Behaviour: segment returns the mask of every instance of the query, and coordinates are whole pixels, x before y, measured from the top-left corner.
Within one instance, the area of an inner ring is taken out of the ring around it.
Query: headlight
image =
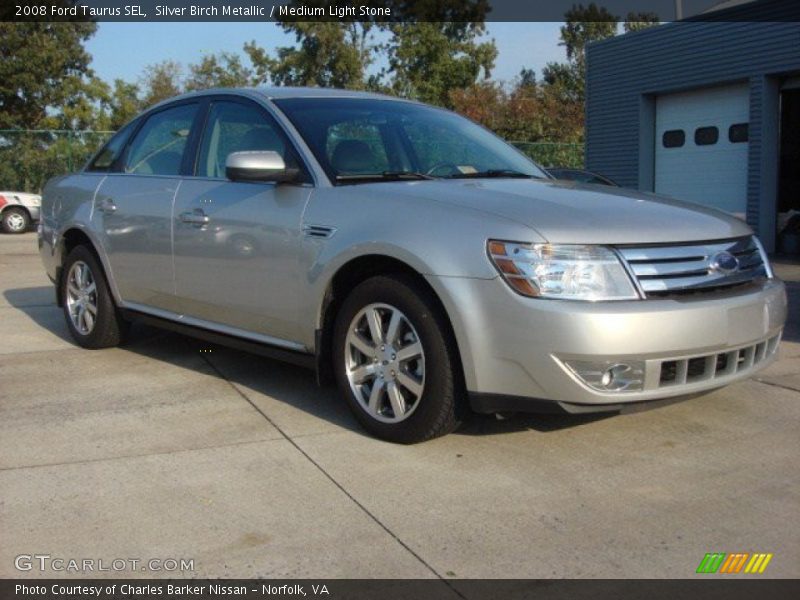
[[[524,296],[561,299],[594,301],[638,299],[639,295],[625,269],[617,256],[611,249],[602,246],[572,245],[528,244],[490,240],[487,244],[488,253],[496,268],[511,288]]]

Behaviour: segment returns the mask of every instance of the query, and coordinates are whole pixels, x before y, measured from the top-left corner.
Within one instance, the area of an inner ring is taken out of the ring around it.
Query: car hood
[[[743,221],[719,210],[652,194],[612,187],[551,180],[509,179],[465,179],[369,184],[360,187],[374,187],[385,194],[390,186],[397,193],[427,200],[447,203],[493,214],[527,225],[551,243],[605,244],[688,242],[730,238],[752,234],[751,230]]]

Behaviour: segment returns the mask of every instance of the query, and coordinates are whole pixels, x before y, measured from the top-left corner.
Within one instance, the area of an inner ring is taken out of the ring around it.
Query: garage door
[[[677,198],[711,206],[743,216],[746,210],[749,103],[749,93],[746,85],[735,85],[660,96],[656,100],[655,191]]]

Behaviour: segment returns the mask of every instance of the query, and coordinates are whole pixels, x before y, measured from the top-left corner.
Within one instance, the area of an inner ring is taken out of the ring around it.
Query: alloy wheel
[[[82,335],[89,335],[94,328],[97,315],[97,286],[89,266],[84,261],[76,261],[71,267],[67,276],[66,302],[71,322],[75,329]]]
[[[415,328],[405,314],[395,307],[381,303],[372,303],[360,310],[351,322],[345,342],[345,369],[350,388],[361,406],[372,418],[385,423],[395,423],[407,419],[418,406],[425,387],[425,358],[421,342]]]

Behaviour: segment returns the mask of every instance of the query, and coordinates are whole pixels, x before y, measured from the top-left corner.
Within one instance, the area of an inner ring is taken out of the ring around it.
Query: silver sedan
[[[129,320],[138,319],[315,368],[320,381],[335,380],[358,420],[374,435],[397,442],[419,442],[454,430],[471,411],[613,411],[631,403],[705,392],[751,375],[774,359],[786,315],[785,286],[774,277],[762,246],[745,223],[715,210],[631,190],[556,181],[521,153],[481,127],[449,111],[384,96],[334,90],[280,88],[264,90],[215,90],[182,96],[153,107],[124,127],[80,172],[51,180],[45,188],[39,241],[41,255],[75,341],[86,348],[104,348],[123,342]]]

